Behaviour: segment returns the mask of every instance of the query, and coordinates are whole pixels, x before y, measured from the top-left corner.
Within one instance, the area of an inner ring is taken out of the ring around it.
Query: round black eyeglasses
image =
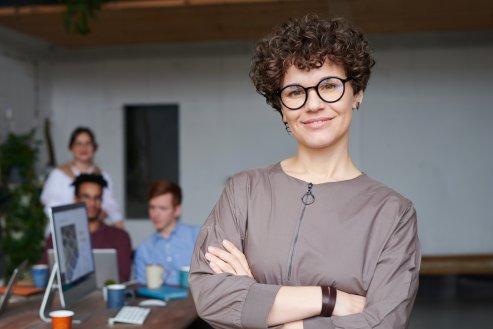
[[[294,84],[288,85],[275,92],[279,96],[282,103],[285,107],[291,110],[297,110],[304,106],[307,100],[309,91],[311,89],[315,89],[321,100],[328,103],[333,103],[338,101],[343,97],[345,90],[345,83],[352,80],[352,77],[348,77],[346,80],[338,77],[326,77],[319,81],[317,85],[308,87],[304,87],[298,84]]]

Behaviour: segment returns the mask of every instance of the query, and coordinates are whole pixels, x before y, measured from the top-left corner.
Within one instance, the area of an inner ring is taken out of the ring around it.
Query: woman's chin
[[[306,149],[320,150],[332,148],[335,144],[335,143],[334,139],[330,138],[317,138],[319,139],[314,139],[306,140],[300,143]]]
[[[79,162],[92,162],[92,156],[77,156],[73,159]]]

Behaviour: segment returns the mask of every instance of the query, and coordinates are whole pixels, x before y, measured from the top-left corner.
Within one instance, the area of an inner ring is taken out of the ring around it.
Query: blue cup
[[[40,264],[32,266],[31,271],[34,287],[39,288],[45,288],[47,284],[48,274],[48,265],[44,264]]]
[[[130,295],[133,299],[134,297],[134,293],[130,290],[125,290],[126,286],[122,284],[113,284],[105,287],[106,289],[107,298],[106,302],[107,308],[120,308],[124,306],[125,302],[125,296]]]
[[[184,288],[189,288],[189,278],[190,266],[180,267],[180,285]]]

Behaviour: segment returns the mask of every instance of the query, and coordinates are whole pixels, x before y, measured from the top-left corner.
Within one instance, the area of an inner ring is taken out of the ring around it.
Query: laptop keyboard
[[[123,306],[120,310],[115,317],[108,319],[108,323],[111,325],[118,322],[121,323],[125,323],[141,325],[143,324],[150,312],[150,309],[141,307],[133,306]]]

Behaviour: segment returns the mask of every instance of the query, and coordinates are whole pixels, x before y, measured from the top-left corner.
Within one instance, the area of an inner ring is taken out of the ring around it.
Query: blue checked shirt
[[[160,264],[165,270],[163,277],[163,281],[169,285],[179,285],[179,273],[181,267],[190,265],[192,255],[195,243],[201,227],[184,224],[180,221],[178,221],[175,228],[168,238],[164,238],[157,232],[141,242],[136,250],[134,261],[134,274],[135,278],[139,283],[146,284],[146,264]]]

